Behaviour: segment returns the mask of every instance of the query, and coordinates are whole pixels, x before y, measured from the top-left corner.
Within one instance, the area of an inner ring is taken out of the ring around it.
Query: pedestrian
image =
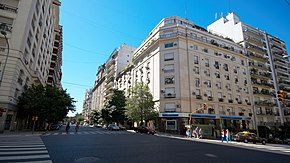
[[[189,127],[186,132],[187,138],[191,138],[191,131]]]
[[[221,137],[222,143],[224,141],[225,133],[224,129],[222,129],[221,133]]]
[[[79,122],[76,123],[75,132],[77,133],[79,129]]]
[[[197,126],[195,130],[196,134],[196,138],[199,138],[199,127]]]
[[[67,122],[66,127],[66,132],[67,134],[70,128],[70,122]]]
[[[199,131],[199,138],[202,139],[202,128],[200,128]]]
[[[231,143],[231,138],[230,137],[231,135],[228,129],[226,129],[226,138],[227,144],[229,140]]]
[[[45,131],[48,131],[48,122],[45,122]]]

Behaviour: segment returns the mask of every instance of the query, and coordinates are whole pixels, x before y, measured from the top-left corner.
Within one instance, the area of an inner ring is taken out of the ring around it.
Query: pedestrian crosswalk
[[[132,134],[132,133],[125,131],[81,131],[77,132],[71,132],[65,133],[67,132],[61,132],[47,133],[41,136],[51,136],[66,135],[125,135]]]
[[[47,150],[43,142],[39,136],[13,136],[9,137],[1,137],[0,142],[0,162],[12,162],[31,163],[52,163],[52,162],[49,155]]]

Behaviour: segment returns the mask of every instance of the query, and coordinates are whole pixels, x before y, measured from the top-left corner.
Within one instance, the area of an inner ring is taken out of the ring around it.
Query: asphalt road
[[[74,132],[74,128],[72,125],[70,133],[66,134],[63,126],[61,129],[49,134],[41,136],[48,152],[51,160],[56,163],[68,163],[81,162],[85,163],[96,162],[139,163],[148,162],[153,163],[157,162],[160,163],[167,162],[165,163],[196,162],[256,162],[254,163],[261,162],[265,163],[270,162],[290,162],[290,149],[289,153],[279,154],[279,150],[284,150],[286,148],[257,145],[257,147],[249,145],[248,146],[240,145],[235,143],[223,144],[219,142],[211,143],[206,143],[202,141],[191,141],[185,138],[178,139],[174,138],[161,136],[140,134],[124,131],[110,131],[98,128],[81,127],[78,134]]]

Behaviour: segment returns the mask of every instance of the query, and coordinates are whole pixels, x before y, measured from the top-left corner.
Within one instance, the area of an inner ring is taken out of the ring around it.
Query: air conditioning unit
[[[161,93],[165,93],[165,90],[161,89]]]

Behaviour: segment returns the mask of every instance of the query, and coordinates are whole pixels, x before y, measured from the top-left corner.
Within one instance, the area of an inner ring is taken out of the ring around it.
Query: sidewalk
[[[36,135],[34,136],[42,135],[46,133],[45,131],[34,131],[32,134],[32,129],[24,129],[26,130],[16,131],[5,131],[2,133],[0,133],[0,136],[9,136],[7,135],[12,136],[23,136]],[[49,132],[48,130],[47,132]]]

